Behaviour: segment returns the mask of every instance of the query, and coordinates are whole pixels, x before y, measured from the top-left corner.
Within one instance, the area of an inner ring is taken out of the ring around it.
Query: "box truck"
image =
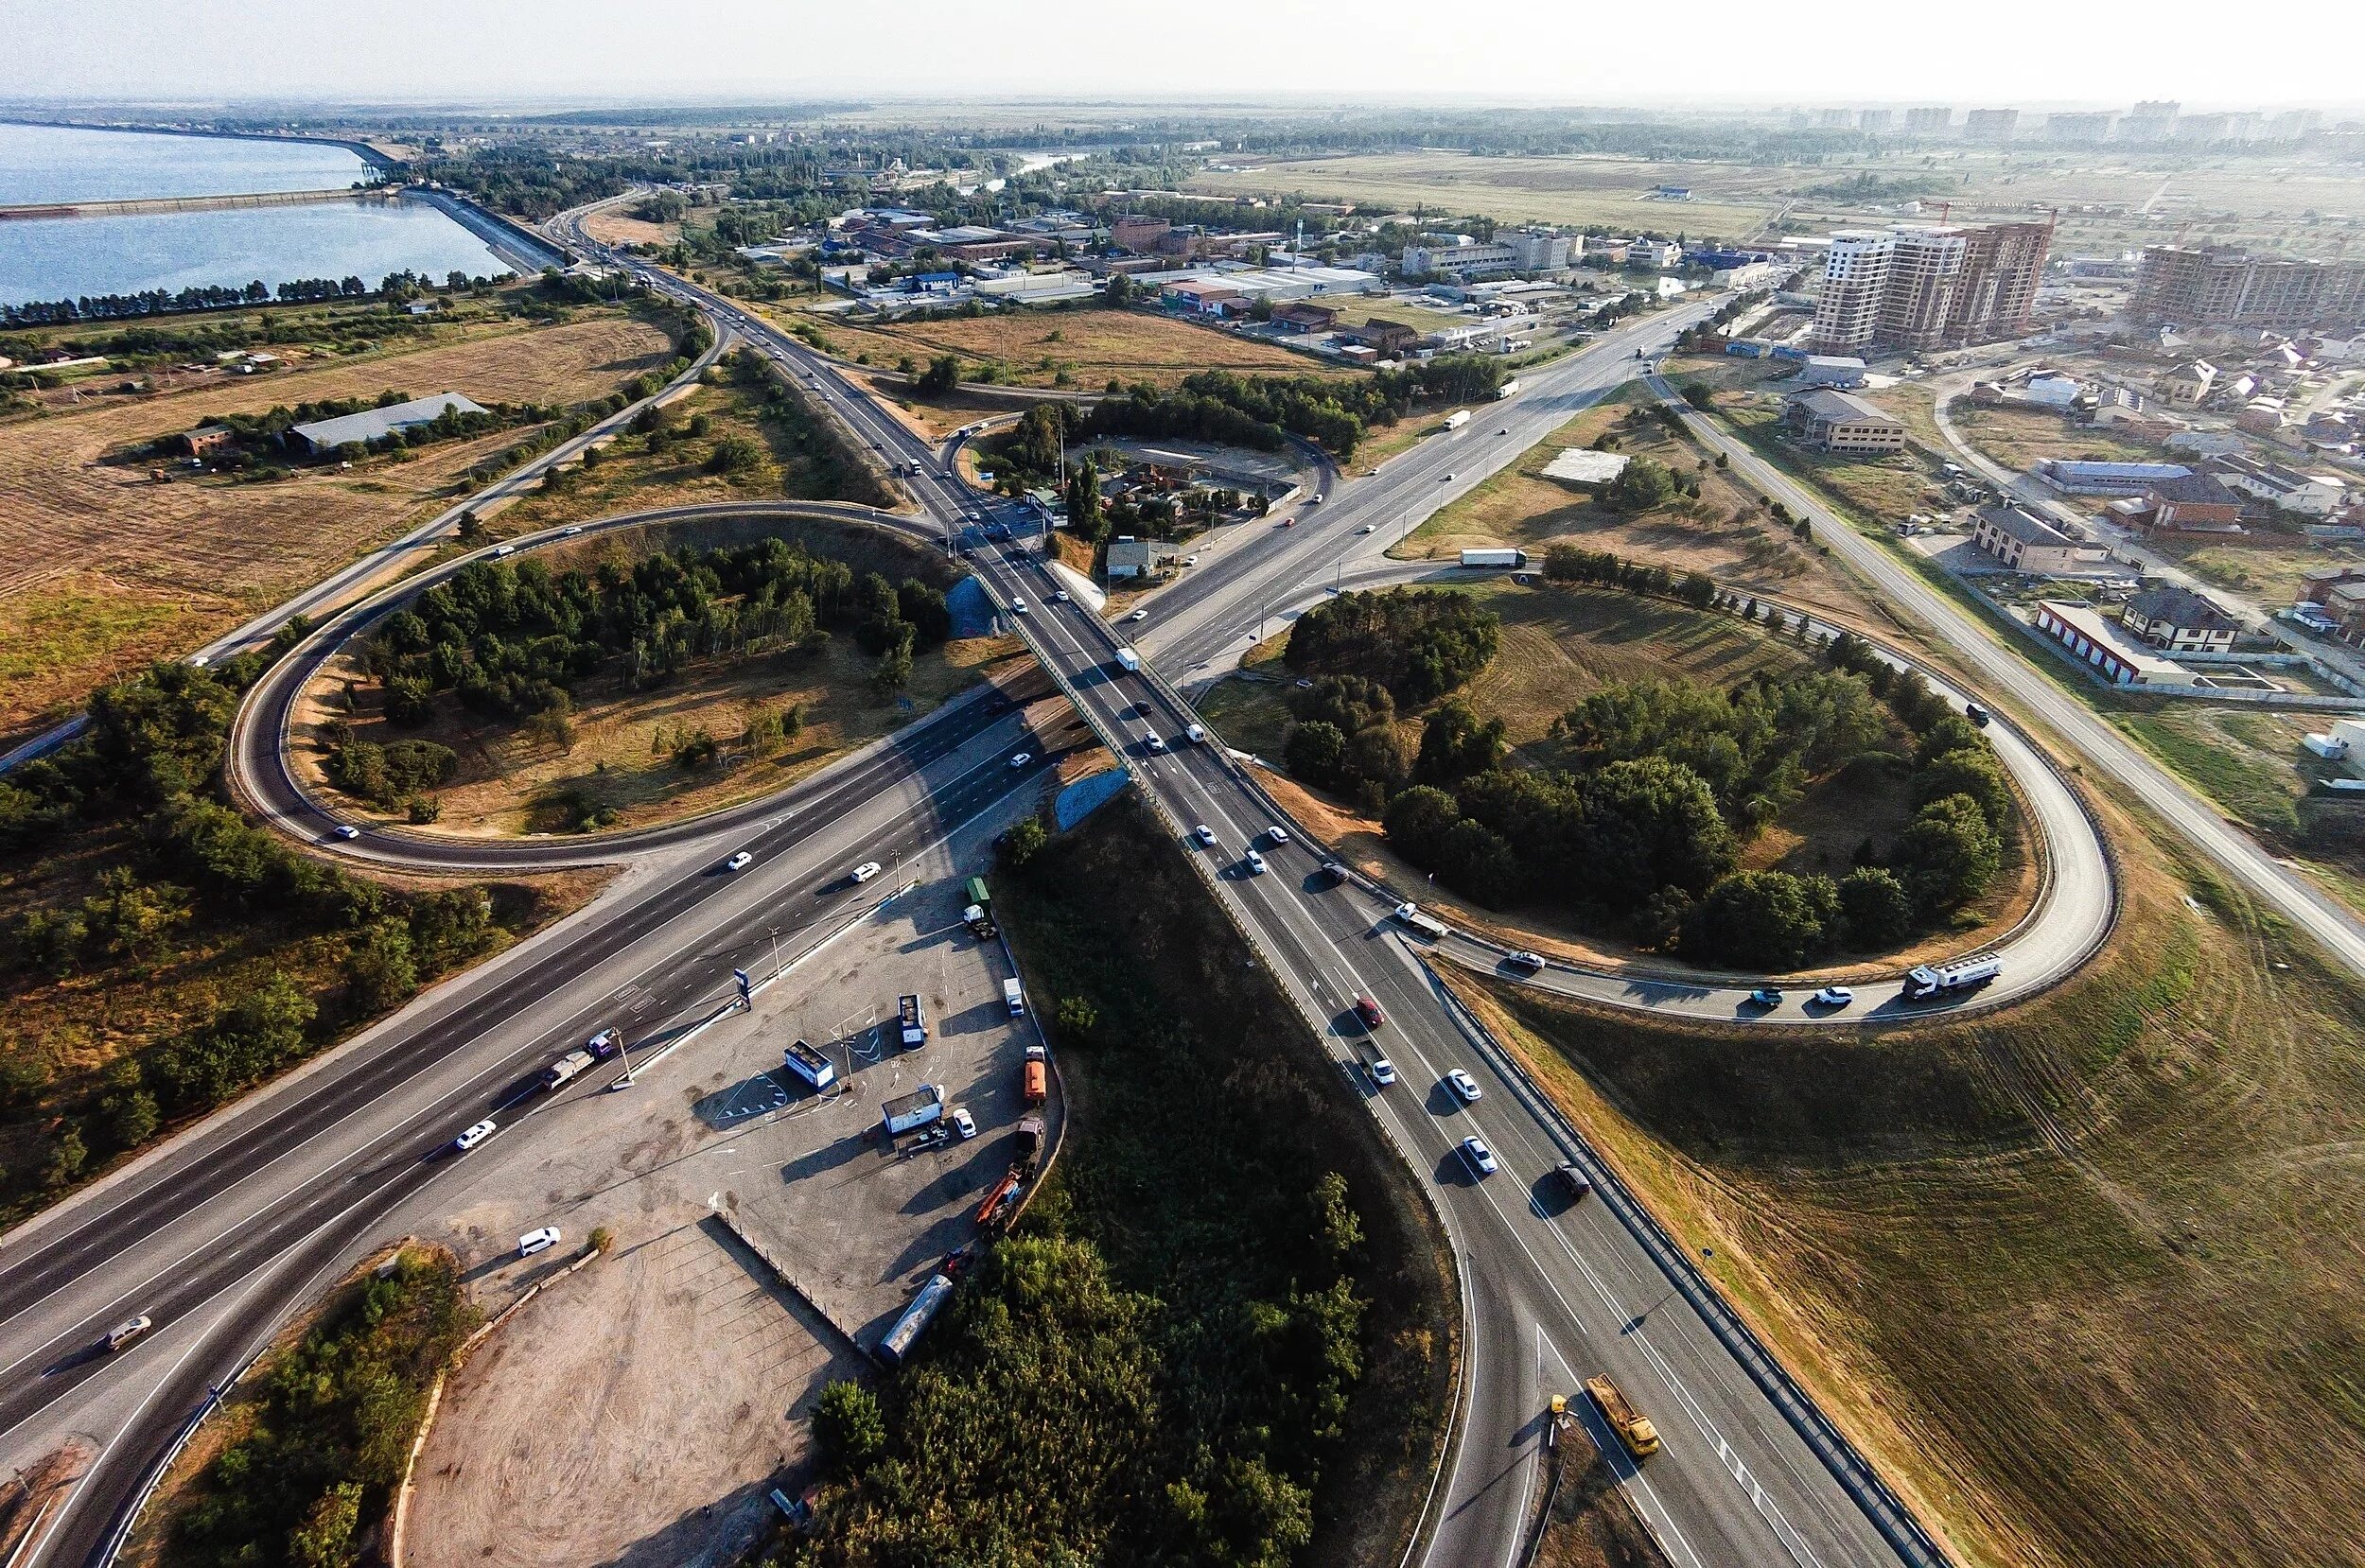
[[[543,1071],[539,1082],[543,1089],[555,1089],[593,1065],[595,1058],[589,1050],[578,1049],[561,1055]]]
[[[1022,986],[1019,980],[1014,977],[1004,980],[1003,992],[1008,1015],[1012,1017],[1025,1016],[1025,1006]]]
[[[1515,549],[1465,549],[1460,552],[1460,565],[1466,568],[1508,569],[1516,570],[1523,569],[1529,565],[1526,551]]]
[[[1129,646],[1121,646],[1115,650],[1115,661],[1125,672],[1138,672],[1141,668],[1141,660],[1136,651]]]
[[[920,998],[916,994],[905,994],[899,997],[898,1003],[901,1043],[908,1049],[924,1045],[928,1037]]]
[[[1444,428],[1450,430],[1458,429],[1467,425],[1471,416],[1468,409],[1461,409],[1447,416],[1444,423]]]

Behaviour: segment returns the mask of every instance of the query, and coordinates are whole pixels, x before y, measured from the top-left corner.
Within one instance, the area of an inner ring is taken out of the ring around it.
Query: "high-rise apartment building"
[[[1917,136],[1944,136],[1952,131],[1952,109],[1945,107],[1910,108],[1906,113],[1905,127],[1907,134]]]
[[[2015,134],[2019,113],[2017,109],[1974,109],[1967,112],[1964,133],[1966,141],[1998,145],[2010,142]]]
[[[1855,121],[1854,112],[1844,108],[1826,108],[1819,113],[1818,124],[1821,129],[1851,129]]]
[[[1811,333],[1811,345],[1817,353],[1859,355],[1881,348],[1915,352],[2017,336],[2026,329],[2051,236],[2048,224],[2005,224],[1972,228],[1902,225],[1884,230],[1851,230],[1834,234]]]
[[[1868,109],[1861,112],[1858,120],[1858,130],[1869,134],[1885,134],[1891,130],[1893,122],[1893,112],[1886,109]]]
[[[2208,144],[2224,141],[2229,133],[2230,114],[2219,113],[2179,114],[2173,128],[2174,140],[2186,143]]]
[[[2145,250],[2128,315],[2140,323],[2170,322],[2192,327],[2256,327],[2286,330],[2314,326],[2365,328],[2365,260],[2332,262],[2284,256],[2252,256],[2235,249],[2157,245]]]
[[[2267,134],[2276,140],[2296,140],[2318,129],[2321,122],[2321,113],[2313,110],[2292,110],[2277,113],[2268,122]]]
[[[2174,100],[2149,100],[2137,103],[2119,124],[2119,141],[2131,143],[2153,143],[2169,140],[2181,112],[2181,103]]]
[[[2107,140],[2117,116],[2111,112],[2095,113],[2055,113],[2047,117],[2044,127],[2044,139],[2059,145],[2097,145]]]

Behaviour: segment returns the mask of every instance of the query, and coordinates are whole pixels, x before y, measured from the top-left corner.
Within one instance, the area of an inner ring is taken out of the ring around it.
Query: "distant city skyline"
[[[769,101],[797,97],[1166,99],[1478,101],[1646,107],[1916,106],[2125,109],[2135,97],[2178,98],[2194,111],[2313,106],[2339,113],[2364,104],[2354,63],[2361,28],[2352,0],[2290,0],[2269,26],[2215,29],[2199,48],[2189,28],[2147,26],[2124,11],[1995,0],[1970,28],[1945,14],[1864,0],[1831,0],[1805,26],[1738,0],[1700,0],[1676,21],[1654,10],[1594,11],[1535,2],[1461,16],[1406,0],[1272,0],[1244,32],[1227,17],[1218,48],[1186,11],[1036,0],[1018,15],[941,0],[911,0],[888,11],[794,0],[601,0],[498,6],[426,0],[392,11],[264,0],[186,0],[164,25],[152,7],[131,0],[11,0],[0,97],[153,99],[201,105],[276,99],[437,103],[455,108],[551,102]]]

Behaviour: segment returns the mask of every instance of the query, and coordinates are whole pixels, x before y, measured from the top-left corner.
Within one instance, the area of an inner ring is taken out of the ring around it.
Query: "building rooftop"
[[[1859,396],[1827,388],[1816,388],[1790,394],[1792,402],[1806,409],[1816,419],[1855,424],[1871,423],[1902,428],[1902,423]]]
[[[2193,470],[2181,464],[2164,463],[2106,462],[2080,460],[2051,460],[2044,465],[2064,481],[2093,480],[2141,483],[2189,476]]]
[[[2067,548],[2076,544],[2067,534],[2026,508],[2015,506],[1992,506],[1981,509],[1979,516],[1997,530],[2025,544],[2043,547]]]
[[[290,432],[317,451],[326,451],[350,443],[368,443],[396,431],[429,424],[446,412],[481,413],[489,411],[464,395],[448,392],[335,418],[292,426]]]
[[[2126,614],[2146,621],[2166,621],[2175,628],[2203,631],[2237,631],[2239,623],[2206,597],[2182,586],[2162,585],[2140,592],[2127,602]]]
[[[2089,604],[2048,600],[2039,601],[2039,607],[2084,636],[2089,642],[2109,652],[2122,666],[2132,671],[2138,684],[2164,686],[2189,686],[2195,683],[2192,671],[2167,658],[2125,629],[2115,618],[2106,616]]]
[[[2183,504],[2238,505],[2240,497],[2220,480],[2210,475],[2186,473],[2180,476],[2158,480],[2148,486],[2149,493],[2160,500]]]

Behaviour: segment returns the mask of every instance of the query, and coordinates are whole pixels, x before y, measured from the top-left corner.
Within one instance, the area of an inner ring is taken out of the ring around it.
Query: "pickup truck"
[[[554,1090],[593,1065],[596,1058],[589,1049],[577,1049],[561,1055],[544,1070],[539,1080],[542,1089]]]

